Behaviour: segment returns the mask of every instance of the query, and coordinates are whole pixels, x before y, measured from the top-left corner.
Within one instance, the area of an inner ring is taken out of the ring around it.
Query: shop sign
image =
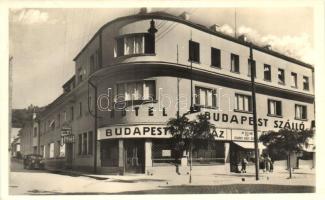
[[[69,127],[62,127],[61,132],[61,146],[63,146],[65,144],[70,143],[74,143],[74,139],[75,140],[73,133],[72,135],[72,129]]]
[[[162,157],[171,157],[171,150],[162,150]]]
[[[217,128],[213,130],[212,129],[211,133],[214,136],[215,140],[229,140],[232,138],[228,136],[231,134],[229,134],[230,130],[226,129],[219,129]]]
[[[231,140],[238,141],[254,141],[254,133],[253,131],[245,130],[239,130],[233,129],[231,132]],[[260,136],[261,132],[259,130],[258,132],[258,136]]]
[[[115,126],[100,128],[98,130],[98,140],[106,139],[121,138],[169,138],[172,136],[171,135],[168,131],[166,126],[160,125],[135,125],[133,126]]]

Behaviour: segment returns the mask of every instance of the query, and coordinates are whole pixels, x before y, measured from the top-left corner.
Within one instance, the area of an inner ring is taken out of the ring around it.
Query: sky
[[[73,59],[101,26],[110,21],[119,17],[138,13],[139,8],[106,9],[64,8],[56,8],[46,9],[31,8],[27,9],[11,9],[9,19],[9,53],[13,57],[12,68],[12,78],[13,82],[12,93],[12,108],[25,108],[29,105],[45,106],[57,98],[62,92],[62,86],[74,73],[74,64]],[[271,44],[272,49],[311,64],[314,62],[313,7],[286,7],[266,8],[261,7],[257,8],[149,8],[149,12],[162,11],[175,15],[179,15],[185,11],[191,15],[189,20],[209,27],[217,23],[225,34],[234,35],[236,22],[236,35],[246,34],[249,39],[259,45]]]

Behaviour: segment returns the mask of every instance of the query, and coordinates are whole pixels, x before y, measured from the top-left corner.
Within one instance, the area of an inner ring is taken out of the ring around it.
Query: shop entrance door
[[[144,173],[144,141],[138,140],[132,139],[134,140],[125,140],[124,143],[124,149],[125,167],[125,172],[128,173]]]
[[[71,143],[67,143],[65,144],[66,146],[66,167],[67,169],[71,169],[72,168],[73,154],[73,144]]]

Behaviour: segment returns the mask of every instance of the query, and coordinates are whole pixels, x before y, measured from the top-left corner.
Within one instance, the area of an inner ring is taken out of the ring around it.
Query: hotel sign
[[[114,126],[99,128],[98,131],[98,140],[108,139],[123,138],[168,138],[172,137],[172,136],[167,129],[168,128],[164,125],[133,125],[129,126]],[[214,136],[215,140],[231,140],[230,134],[231,130],[227,129],[220,129],[216,129],[211,131],[211,134]]]
[[[129,126],[113,126],[101,128],[98,129],[98,140],[106,139],[123,138],[170,138],[171,134],[167,131],[167,127],[163,125],[133,125]]]

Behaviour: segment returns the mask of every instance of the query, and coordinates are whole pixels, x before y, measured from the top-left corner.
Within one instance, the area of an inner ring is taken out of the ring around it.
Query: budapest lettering
[[[171,137],[171,135],[168,131],[166,126],[160,125],[136,125],[132,126],[113,126],[109,127],[101,128],[98,129],[99,134],[98,135],[98,139],[119,138],[156,138],[154,137],[163,138],[167,138]]]
[[[234,114],[231,115],[223,113],[215,113],[205,112],[205,114],[208,118],[210,121],[221,122],[232,124],[241,124],[248,123],[249,125],[253,125],[253,117],[242,116],[238,116]],[[303,130],[305,129],[305,125],[302,121],[301,123],[296,122],[292,122],[289,120],[285,121],[281,120],[274,120],[272,125],[271,126],[275,128],[281,129],[283,128],[299,130]],[[257,125],[261,127],[265,127],[269,126],[269,119],[265,118],[257,118]]]
[[[167,135],[167,128],[165,127],[150,127],[145,126],[141,127],[137,127],[131,128],[127,127],[117,128],[107,128],[105,132],[107,137],[109,137],[113,135],[119,136],[122,135],[140,135],[138,136],[145,135],[153,135],[151,136],[159,135],[157,136],[163,135]]]

